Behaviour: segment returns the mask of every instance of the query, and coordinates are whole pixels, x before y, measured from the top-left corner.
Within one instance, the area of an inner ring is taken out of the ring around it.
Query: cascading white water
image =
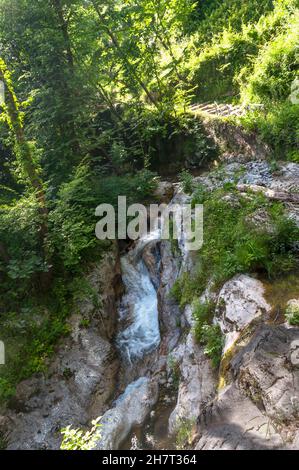
[[[134,249],[122,257],[121,261],[122,273],[122,277],[126,292],[122,300],[119,311],[119,317],[120,321],[128,321],[129,325],[119,333],[116,342],[123,355],[132,363],[135,359],[139,359],[157,347],[160,341],[160,336],[158,316],[157,294],[152,282],[146,266],[142,258],[142,253],[145,247],[152,241],[161,239],[162,227],[164,223],[164,214],[154,221],[153,228],[150,233],[145,235],[138,240]],[[178,237],[178,242],[184,261],[187,255],[185,243],[185,235],[180,222],[176,219],[176,205],[180,206],[180,204],[187,202],[188,198],[178,190],[178,194],[169,205],[170,210],[173,206],[173,217],[177,225]]]
[[[146,245],[152,241],[160,238],[160,231],[157,224],[153,231],[149,234],[141,238],[136,244],[135,248],[121,258],[122,276],[126,291],[121,303],[119,311],[120,321],[125,320],[129,322],[129,326],[119,333],[116,342],[123,354],[131,363],[136,359],[141,358],[148,353],[157,347],[160,341],[160,336],[158,314],[157,294],[152,282],[146,266],[142,258],[142,252]]]
[[[158,347],[160,340],[157,293],[151,279],[150,274],[143,259],[143,253],[148,244],[161,238],[162,226],[164,222],[164,214],[160,218],[156,219],[152,230],[137,241],[135,247],[121,258],[122,279],[126,289],[119,308],[119,319],[122,325],[125,325],[117,336],[116,343],[124,359],[133,367],[136,360],[140,359]],[[115,402],[113,407],[104,414],[102,421],[104,425],[103,437],[99,444],[99,448],[104,449],[118,448],[120,442],[128,435],[134,426],[142,424],[149,412],[158,400],[158,388],[151,388],[151,378],[140,376],[133,382],[128,384],[125,390]],[[181,227],[178,227],[179,238],[178,242],[182,252],[185,248],[185,242],[180,231]]]

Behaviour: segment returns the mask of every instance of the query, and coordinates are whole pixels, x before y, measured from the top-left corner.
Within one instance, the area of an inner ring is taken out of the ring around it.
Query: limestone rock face
[[[232,369],[234,375],[238,374],[238,385],[255,403],[259,403],[269,418],[278,423],[280,422],[286,424],[295,423],[299,416],[299,371],[296,362],[296,355],[298,352],[299,328],[287,328],[283,325],[273,327],[269,325],[265,325],[258,328],[254,336],[248,345],[241,350],[236,355],[231,362]]]
[[[269,325],[260,325],[255,332],[250,342],[235,355],[231,361],[231,365],[234,381],[220,392],[198,419],[198,431],[200,435],[196,448],[208,450],[215,449],[258,449],[293,448],[298,433],[297,428],[299,407],[298,406],[299,375],[298,366],[293,364],[292,355],[299,347],[299,328],[288,328],[284,325],[277,326]]]
[[[213,401],[210,405],[200,417],[198,425],[198,430],[200,437],[196,445],[196,450],[236,450],[279,449],[283,447],[283,441],[267,417],[255,406],[253,402],[241,393],[235,384],[232,384],[221,393],[217,400]]]
[[[145,377],[142,377],[129,385],[123,395],[121,395],[115,403],[115,406],[104,414],[101,420],[102,427],[101,430],[101,437],[96,447],[97,450],[113,450],[117,449],[121,443],[127,436],[135,425],[142,425],[158,398],[158,387],[157,383]]]
[[[161,272],[160,283],[158,291],[158,305],[160,322],[161,338],[160,354],[166,356],[177,344],[180,334],[180,326],[179,322],[181,315],[180,310],[177,304],[170,294],[172,286],[173,286],[179,274],[179,260],[175,257],[173,255],[170,242],[166,240],[162,240],[160,245],[161,259],[160,270]]]
[[[59,449],[61,440],[60,429],[71,423],[74,427],[81,427],[88,423],[95,417],[103,413],[112,396],[116,383],[116,377],[119,365],[115,349],[110,340],[114,332],[116,323],[116,304],[118,292],[122,288],[119,284],[119,267],[117,253],[113,251],[106,254],[99,264],[94,266],[88,277],[95,291],[99,293],[99,304],[103,306],[96,309],[91,300],[87,300],[79,304],[81,315],[73,315],[70,320],[71,335],[62,341],[50,366],[46,376],[35,376],[18,384],[16,395],[10,406],[7,416],[9,423],[5,432],[8,438],[8,449]],[[82,317],[88,318],[91,314],[90,324],[86,329],[81,326]]]
[[[209,401],[215,396],[216,386],[216,375],[212,368],[208,359],[204,354],[203,349],[195,341],[191,331],[187,337],[183,350],[181,349],[178,356],[174,355],[174,358],[180,359],[180,383],[178,393],[177,404],[170,417],[169,422],[169,430],[171,434],[178,428],[182,420],[194,421],[201,413]]]
[[[242,330],[254,320],[270,312],[271,307],[266,301],[264,297],[264,288],[262,283],[258,280],[246,275],[238,275],[224,284],[220,292],[218,299],[218,315],[220,315],[219,321],[222,331],[226,336],[224,352],[228,350],[238,338]]]

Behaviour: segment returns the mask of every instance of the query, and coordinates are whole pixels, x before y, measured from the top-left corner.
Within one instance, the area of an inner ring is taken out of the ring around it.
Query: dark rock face
[[[160,283],[160,265],[161,261],[160,244],[155,241],[148,244],[145,248],[142,253],[142,257],[150,275],[151,280],[156,290],[158,290]]]

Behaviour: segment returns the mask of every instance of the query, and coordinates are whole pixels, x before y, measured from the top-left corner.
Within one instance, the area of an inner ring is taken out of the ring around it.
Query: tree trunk
[[[117,38],[114,34],[112,30],[105,24],[105,20],[98,7],[95,1],[93,0],[91,1],[97,14],[98,15],[102,25],[104,28],[107,34],[110,38],[121,59],[122,59],[130,71],[130,72],[136,81],[141,87],[144,91],[150,102],[158,109],[160,108],[157,102],[153,97],[146,85],[138,76],[130,63],[125,55],[122,51]]]
[[[6,102],[3,106],[6,113],[6,118],[11,132],[14,138],[14,150],[21,170],[23,174],[27,179],[34,193],[37,200],[41,216],[40,229],[40,238],[43,251],[44,260],[49,264],[50,258],[47,245],[48,229],[48,212],[44,187],[42,180],[39,175],[38,169],[34,161],[33,150],[30,145],[25,136],[22,118],[19,109],[19,104],[12,87],[10,75],[4,62],[0,58],[0,79],[5,83]],[[5,256],[5,251],[1,250],[1,244],[0,249],[1,254]],[[48,280],[49,278],[49,273],[45,273]]]
[[[73,75],[74,69],[74,59],[71,47],[71,43],[68,30],[68,21],[65,19],[61,2],[61,0],[52,0],[52,3],[58,17],[61,30],[63,36],[66,49],[67,59],[70,71]]]

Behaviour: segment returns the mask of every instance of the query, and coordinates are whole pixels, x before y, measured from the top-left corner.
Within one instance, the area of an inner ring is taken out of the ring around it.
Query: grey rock
[[[214,397],[216,390],[216,375],[211,366],[209,359],[204,355],[203,348],[197,344],[191,331],[187,337],[185,344],[183,356],[180,365],[180,374],[181,374],[177,401],[176,406],[169,419],[169,429],[170,433],[174,433],[182,419],[187,420],[192,420],[201,414],[207,403]]]
[[[115,328],[117,292],[119,291],[118,262],[117,252],[113,251],[106,254],[99,264],[94,266],[89,275],[90,282],[99,294],[101,307],[96,309],[90,299],[80,303],[81,315],[73,315],[70,320],[71,335],[63,340],[60,345],[46,375],[37,375],[18,384],[16,396],[10,405],[11,409],[6,412],[10,423],[7,428],[8,442],[7,449],[59,449],[61,441],[60,429],[68,425],[82,427],[105,410],[114,391],[119,363],[117,357],[116,352],[110,340]],[[91,316],[91,322],[89,328],[81,328],[80,323],[83,316]]]
[[[236,276],[224,284],[219,294],[217,306],[219,323],[223,332],[226,336],[224,352],[228,350],[238,339],[242,330],[249,325],[252,321],[269,313],[272,307],[266,301],[264,297],[264,289],[263,285],[260,281],[249,276],[243,274]]]
[[[120,396],[116,402],[114,407],[106,412],[101,419],[101,437],[95,448],[98,450],[117,450],[122,441],[126,438],[134,426],[141,426],[144,422],[158,398],[158,388],[156,382],[151,382],[149,378],[142,377],[129,385],[123,395]]]

